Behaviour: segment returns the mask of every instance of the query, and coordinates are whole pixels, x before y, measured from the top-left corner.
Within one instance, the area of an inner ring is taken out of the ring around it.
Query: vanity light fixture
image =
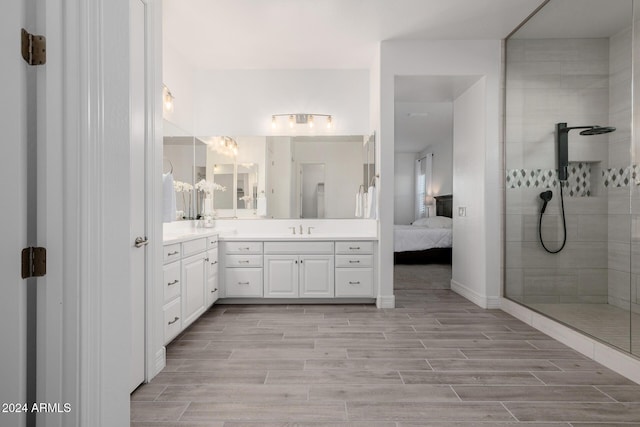
[[[173,111],[175,97],[172,94],[167,86],[163,84],[163,103],[165,111],[169,112]]]
[[[234,156],[238,154],[238,145],[236,141],[232,138],[227,136],[220,136],[219,139],[219,151],[226,154],[230,155],[234,155]]]
[[[332,116],[325,114],[298,113],[296,114],[276,114],[272,115],[271,125],[273,129],[278,129],[278,117],[288,117],[288,121],[290,129],[294,129],[296,124],[306,124],[309,128],[313,128],[315,123],[314,119],[317,117],[326,117],[326,125],[327,129],[331,129],[333,125],[332,122]]]

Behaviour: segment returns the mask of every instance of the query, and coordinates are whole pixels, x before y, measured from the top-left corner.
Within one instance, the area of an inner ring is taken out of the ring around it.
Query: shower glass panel
[[[640,202],[636,181],[640,182],[640,168],[635,166],[635,151],[632,143],[634,4],[633,0],[551,0],[507,39],[505,47],[505,252],[504,293],[506,297],[622,350],[640,354],[638,335],[638,293],[635,288],[640,281]]]

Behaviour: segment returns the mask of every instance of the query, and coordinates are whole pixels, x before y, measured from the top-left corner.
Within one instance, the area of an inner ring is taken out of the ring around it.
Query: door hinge
[[[46,258],[46,248],[38,247],[29,247],[22,250],[22,277],[23,279],[31,277],[41,277],[45,275],[47,263]]]
[[[23,28],[21,31],[21,50],[23,59],[30,65],[42,65],[46,63],[46,39],[44,36],[31,34]]]

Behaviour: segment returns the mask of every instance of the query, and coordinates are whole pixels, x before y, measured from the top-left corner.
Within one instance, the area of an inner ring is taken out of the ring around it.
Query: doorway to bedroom
[[[394,290],[410,291],[450,289],[452,275],[453,213],[453,187],[454,163],[453,158],[454,122],[454,101],[478,80],[478,76],[442,76],[423,75],[419,76],[395,76],[395,101],[394,151],[395,187],[394,214]]]

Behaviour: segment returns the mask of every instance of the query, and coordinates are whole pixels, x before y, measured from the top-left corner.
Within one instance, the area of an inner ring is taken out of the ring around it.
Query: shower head
[[[585,129],[580,132],[580,135],[588,136],[589,135],[597,135],[609,133],[613,132],[617,129],[615,127],[592,125],[587,126],[583,126],[567,127],[565,123],[557,123],[557,131],[562,134],[568,134],[569,131],[579,129]]]
[[[584,126],[568,127],[566,123],[556,123],[556,129],[555,136],[557,151],[558,177],[560,181],[566,181],[568,177],[567,167],[569,162],[568,157],[568,137],[569,131],[576,129],[581,129],[580,135],[588,136],[589,135],[598,135],[613,132],[617,129],[616,128],[607,126],[603,127],[595,125]]]
[[[613,132],[617,129],[615,127],[611,127],[605,126],[606,127],[597,126],[593,126],[589,128],[580,132],[580,135],[597,135],[609,133]]]

